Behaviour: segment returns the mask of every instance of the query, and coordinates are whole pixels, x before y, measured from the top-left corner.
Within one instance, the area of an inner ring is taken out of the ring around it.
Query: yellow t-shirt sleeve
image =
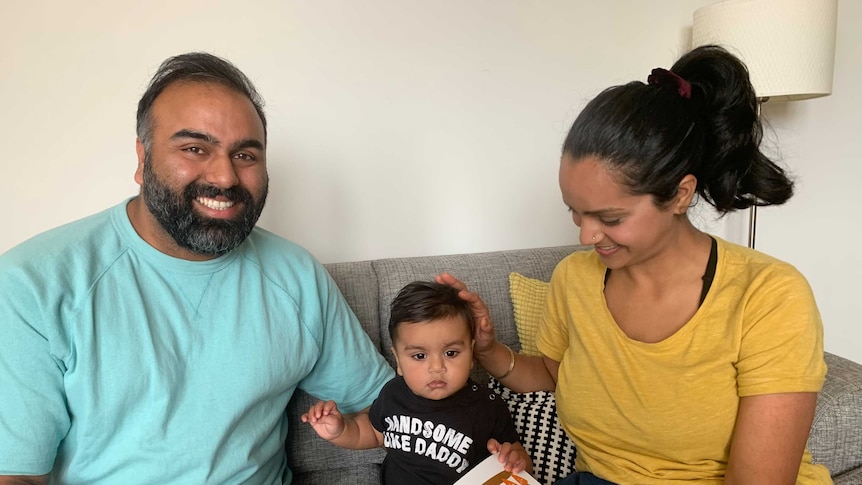
[[[825,381],[826,367],[823,357],[823,334],[821,318],[811,289],[804,277],[791,265],[779,264],[757,276],[747,291],[748,295],[737,364],[738,376],[738,395],[745,396],[787,392],[818,392]]]

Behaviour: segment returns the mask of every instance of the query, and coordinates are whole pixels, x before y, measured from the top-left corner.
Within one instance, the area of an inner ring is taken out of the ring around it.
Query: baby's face
[[[413,393],[427,399],[438,400],[448,397],[464,387],[469,377],[473,362],[472,348],[473,344],[471,330],[464,318],[458,316],[417,323],[403,323],[398,326],[393,350],[398,363],[398,374],[402,376]]]

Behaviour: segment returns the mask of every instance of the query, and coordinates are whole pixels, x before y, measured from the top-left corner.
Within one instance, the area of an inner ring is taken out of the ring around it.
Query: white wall
[[[585,102],[606,86],[644,78],[652,67],[669,66],[687,47],[692,11],[712,0],[605,1],[393,0],[249,0],[242,2],[199,0],[120,2],[47,0],[4,4],[4,27],[0,34],[0,143],[4,153],[0,187],[8,209],[1,214],[0,252],[43,230],[106,208],[135,193],[134,117],[137,101],[151,75],[164,57],[189,50],[208,50],[232,60],[254,80],[266,100],[270,127],[269,159],[272,191],[261,225],[305,245],[324,262],[546,246],[574,242],[577,234],[560,199],[556,182],[559,149],[567,129]],[[858,122],[854,114],[860,111],[858,47],[862,41],[862,3],[841,1],[834,96],[764,109],[773,123],[788,166],[800,177],[799,194],[788,206],[761,211],[758,247],[797,265],[811,280],[825,319],[827,349],[862,362],[862,332],[857,325],[862,305],[856,295],[862,264],[855,244],[862,232],[851,198],[860,181]],[[742,218],[715,222],[705,215],[702,224],[718,234],[741,242]]]

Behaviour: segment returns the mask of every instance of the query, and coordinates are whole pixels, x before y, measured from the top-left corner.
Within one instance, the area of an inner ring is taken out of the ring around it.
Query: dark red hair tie
[[[658,85],[663,88],[676,92],[682,98],[687,99],[691,99],[691,84],[674,72],[661,68],[654,68],[646,81],[651,85]]]

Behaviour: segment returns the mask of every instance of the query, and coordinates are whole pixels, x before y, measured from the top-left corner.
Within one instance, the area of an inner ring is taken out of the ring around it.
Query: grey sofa
[[[426,280],[443,271],[449,271],[482,296],[488,305],[500,340],[518,350],[520,346],[513,317],[508,278],[509,272],[518,272],[526,276],[547,281],[558,261],[573,251],[586,248],[576,246],[557,247],[456,255],[418,257],[329,264],[327,268],[372,340],[391,363],[390,344],[386,327],[389,316],[388,306],[397,291],[406,284],[415,280]],[[836,485],[862,484],[862,365],[827,353],[826,358],[829,368],[826,382],[818,401],[815,419],[808,446],[815,460],[829,467]],[[289,465],[294,473],[294,483],[304,485],[378,484],[378,467],[384,456],[383,450],[350,451],[338,448],[320,439],[299,417],[314,400],[300,390],[294,397],[288,409],[290,431],[286,445]],[[474,377],[486,381],[487,375],[477,366]]]

